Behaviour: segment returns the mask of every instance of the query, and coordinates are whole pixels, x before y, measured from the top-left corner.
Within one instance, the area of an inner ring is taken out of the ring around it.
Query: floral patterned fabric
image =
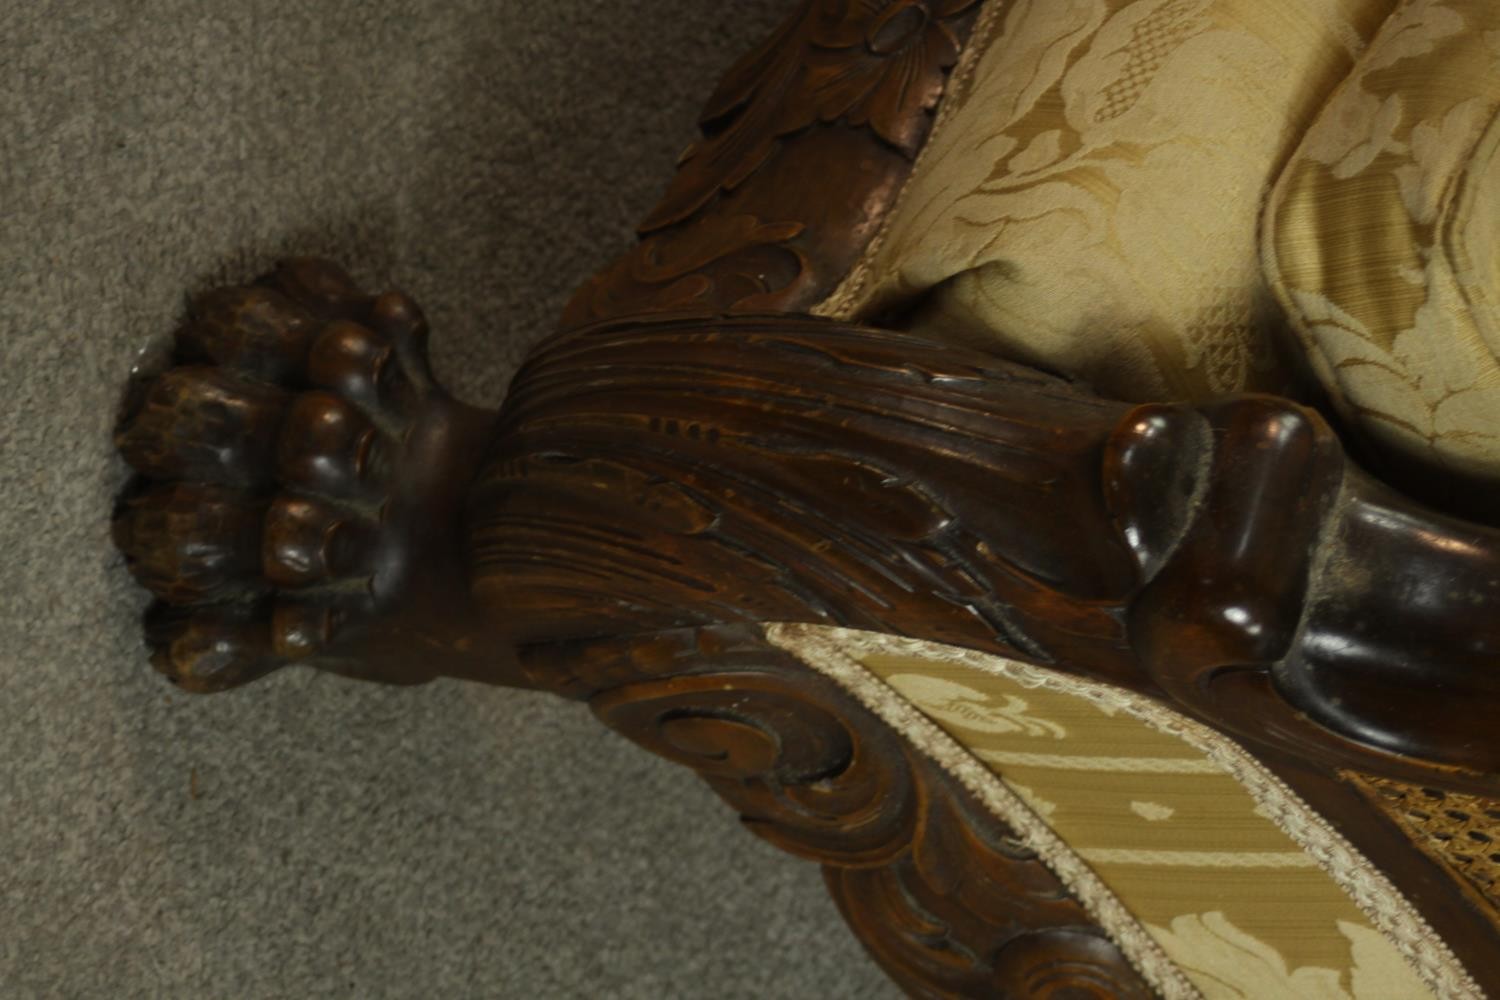
[[[782,624],[767,631],[772,641],[839,680],[880,712],[880,695],[861,690],[864,676],[926,716],[998,777],[1022,805],[1091,869],[1203,997],[1213,1000],[1408,1000],[1480,996],[1469,977],[1390,883],[1301,801],[1232,741],[1145,698],[1070,676],[976,652],[876,634]],[[908,724],[906,735],[951,769],[953,763]],[[900,726],[900,712],[882,711],[887,720]]]
[[[845,318],[901,317],[913,333],[985,348],[1087,381],[1104,394],[1131,400],[1193,399],[1245,390],[1294,392],[1311,371],[1347,422],[1399,467],[1452,472],[1436,490],[1500,483],[1500,4],[1487,0],[1000,0],[958,71],[941,121],[891,216],[863,260],[818,311]],[[1491,489],[1467,506],[1493,504]]]
[[[1335,403],[1382,451],[1457,472],[1470,481],[1500,479],[1500,130],[1500,5],[1491,0],[1407,0],[1388,20],[1368,52],[1313,125],[1277,186],[1266,217],[1265,268]]]
[[[1291,838],[1257,811],[1257,803],[1239,782],[1196,749],[1124,713],[1078,698],[926,659],[865,655],[858,659],[992,767],[1094,869],[1208,997],[1430,997],[1350,899]],[[1354,993],[1356,978],[1399,985],[1397,993]]]
[[[1105,393],[1129,399],[1194,398],[1248,389],[1279,390],[1289,374],[1278,362],[1279,311],[1260,271],[1257,231],[1264,196],[1304,132],[1395,4],[1388,0],[995,0],[996,16],[973,49],[978,59],[958,69],[943,116],[888,222],[864,260],[819,311],[847,318],[868,318],[899,310],[915,333],[996,349],[1012,358],[1083,378]]]

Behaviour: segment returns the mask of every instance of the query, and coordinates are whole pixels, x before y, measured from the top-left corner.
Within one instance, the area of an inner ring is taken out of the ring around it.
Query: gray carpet
[[[195,700],[175,693],[145,666],[135,624],[142,603],[107,542],[108,503],[124,477],[108,441],[117,390],[137,351],[174,325],[186,289],[250,277],[285,252],[331,254],[367,283],[400,285],[428,308],[438,371],[466,399],[495,402],[517,358],[549,327],[572,286],[619,249],[663,185],[715,76],[786,8],[790,0],[551,0],[303,0],[0,0],[0,352],[0,655],[0,997],[894,997],[839,920],[814,868],[753,841],[696,781],[605,732],[581,708],[532,695],[443,683],[415,691],[386,690],[293,671],[230,695]]]

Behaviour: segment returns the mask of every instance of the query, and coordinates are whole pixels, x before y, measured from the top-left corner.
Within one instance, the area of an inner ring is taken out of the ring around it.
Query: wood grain
[[[1148,692],[1256,747],[1314,755],[1329,762],[1477,793],[1500,784],[1500,742],[1483,734],[1500,689],[1481,652],[1500,606],[1500,532],[1447,520],[1380,488],[1351,465],[1318,414],[1276,397],[1243,397],[1198,406],[1112,403],[1018,365],[897,334],[814,320],[780,317],[618,324],[561,337],[537,352],[515,381],[488,461],[469,497],[474,594],[494,617],[509,616],[522,643],[731,622],[809,622],[895,633],[999,653]],[[1457,719],[1437,692],[1462,691],[1473,714]],[[1412,600],[1435,580],[1457,599]]]

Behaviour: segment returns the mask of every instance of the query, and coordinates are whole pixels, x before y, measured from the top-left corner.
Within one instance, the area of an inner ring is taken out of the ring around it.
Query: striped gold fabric
[[[1122,712],[1110,712],[1097,703],[930,659],[864,654],[859,661],[955,736],[993,769],[1091,866],[1206,994],[1213,997],[1212,983],[1234,974],[1241,996],[1430,997],[1351,900],[1283,830],[1261,814],[1256,801],[1236,779],[1199,750]],[[1391,994],[1354,993],[1354,980],[1379,969],[1381,981],[1395,975],[1408,992]],[[1243,991],[1246,976],[1261,984],[1260,992]],[[1364,970],[1360,961],[1376,961],[1374,969]]]
[[[895,637],[808,626],[778,625],[767,630],[771,640],[846,685],[939,762],[961,776],[966,765],[902,714],[908,705],[996,775],[1021,813],[1002,816],[1018,830],[1041,828],[1067,846],[1203,997],[1303,1000],[1412,1000],[1480,996],[1468,975],[1391,883],[1278,780],[1231,740],[1139,695],[986,654]]]
[[[1382,448],[1491,482],[1500,477],[1500,74],[1500,4],[1490,0],[1407,0],[1385,24],[1375,42],[1311,128],[1274,193],[1266,219],[1265,265],[1276,292],[1337,405]]]

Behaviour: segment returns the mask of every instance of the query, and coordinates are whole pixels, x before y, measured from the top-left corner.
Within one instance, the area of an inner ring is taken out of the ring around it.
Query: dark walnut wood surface
[[[948,80],[984,4],[974,0],[802,0],[780,29],[729,71],[701,113],[702,137],[687,149],[663,199],[640,225],[641,242],[582,286],[564,311],[563,326],[571,327],[618,316],[685,311],[794,312],[810,308],[830,293],[854,265],[894,200],[928,134]]]

